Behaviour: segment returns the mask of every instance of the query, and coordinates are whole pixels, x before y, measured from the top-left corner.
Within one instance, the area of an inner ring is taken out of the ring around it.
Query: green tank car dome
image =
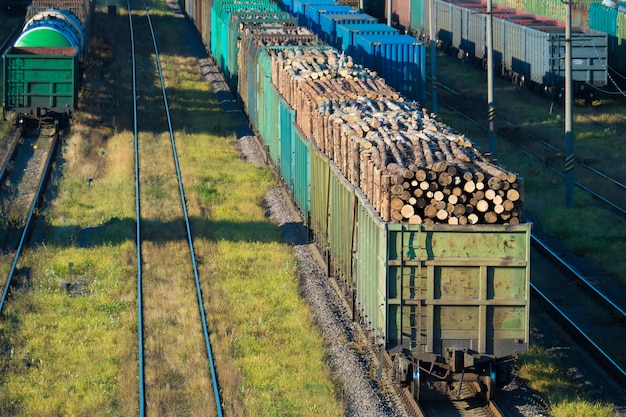
[[[78,46],[73,44],[71,40],[55,28],[49,27],[37,27],[39,28],[34,28],[25,33],[16,41],[15,46],[18,47],[65,47]]]

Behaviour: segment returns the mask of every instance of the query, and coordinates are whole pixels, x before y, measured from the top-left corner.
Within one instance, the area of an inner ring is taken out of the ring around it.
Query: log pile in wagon
[[[506,170],[483,154],[465,136],[454,131],[415,102],[407,102],[375,73],[353,62],[351,58],[332,48],[267,48],[262,51],[272,57],[271,78],[280,95],[296,112],[296,124],[306,138],[333,161],[349,182],[360,189],[385,222],[472,224],[516,224],[521,221],[522,201],[522,184],[517,175]]]

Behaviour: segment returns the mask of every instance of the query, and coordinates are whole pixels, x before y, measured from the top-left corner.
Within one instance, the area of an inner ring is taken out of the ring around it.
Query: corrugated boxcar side
[[[550,45],[547,38],[538,32],[527,33],[519,32],[519,36],[526,36],[531,40],[525,41],[526,58],[524,62],[528,63],[522,73],[532,81],[538,83],[544,83],[546,79],[545,69],[550,69],[550,62],[546,60],[550,58]],[[514,70],[521,71],[522,67],[515,67]]]
[[[524,10],[524,6],[525,0],[493,0],[494,5],[495,4],[500,4],[509,7],[515,8],[519,10]]]
[[[293,165],[294,161],[292,156],[294,147],[295,135],[293,130],[296,126],[293,124],[295,121],[295,112],[285,100],[281,96],[280,101],[280,173],[289,189],[293,191],[294,184],[293,175]]]
[[[293,0],[281,0],[277,2],[281,7],[284,10],[291,13],[292,11],[293,13]]]
[[[192,23],[197,24],[197,15],[198,13],[196,0],[187,0],[187,5],[186,3],[187,10],[187,14],[189,17]]]
[[[615,9],[609,8],[603,5],[599,2],[595,2],[590,6],[589,13],[589,28],[600,31],[608,34],[608,45],[609,67],[622,74],[626,73],[626,13],[622,13]],[[618,2],[618,5],[626,6],[626,2]]]
[[[357,237],[356,250],[354,262],[355,266],[356,287],[352,289],[356,295],[354,311],[360,316],[373,337],[380,337],[384,342],[387,332],[387,319],[388,293],[386,280],[387,274],[387,267],[385,263],[385,255],[387,251],[387,224],[381,221],[373,207],[365,199],[360,198],[357,207]]]
[[[616,36],[617,32],[617,18],[619,11],[615,9],[606,7],[601,2],[597,2],[592,4],[589,11],[589,26],[590,28],[604,32],[611,36]]]
[[[617,16],[617,40],[614,49],[611,51],[609,64],[617,71],[622,74],[626,74],[626,13],[623,13]],[[626,2],[621,4],[626,6]]]
[[[211,23],[212,19],[212,7],[213,1],[207,0],[199,0],[202,11],[202,26],[200,34],[202,41],[207,49],[211,45],[212,31]]]
[[[229,71],[227,64],[230,45],[229,46],[228,28],[231,13],[241,12],[264,11],[268,12],[280,11],[277,5],[270,0],[253,0],[245,2],[236,2],[228,0],[229,1],[214,1],[211,13],[211,27],[220,29],[214,31],[211,41],[211,52],[221,69]]]
[[[502,20],[505,33],[506,44],[499,50],[503,53],[503,57],[506,67],[518,73],[530,78],[537,83],[542,83],[547,64],[548,40],[546,36],[538,32],[528,32],[524,26],[521,26],[506,20]]]
[[[338,278],[346,290],[351,291],[356,290],[352,265],[352,260],[357,241],[356,230],[356,216],[357,202],[354,188],[339,172],[338,168],[311,143],[310,148],[310,180],[311,226],[315,233],[316,242],[324,253],[329,264],[330,275]]]
[[[280,118],[279,100],[279,96],[271,81],[271,57],[267,54],[263,48],[259,48],[256,69],[255,91],[250,91],[249,97],[251,101],[255,101],[256,105],[250,108],[255,108],[256,112],[252,119],[259,133],[269,147],[271,159],[277,167],[280,163],[280,138],[276,133]]]
[[[398,25],[404,28],[408,28],[410,25],[411,10],[413,6],[410,1],[399,1],[386,0],[385,10],[387,11],[388,7],[387,2],[392,1],[392,16],[391,20],[393,27]],[[384,16],[387,18],[389,16]]]
[[[410,99],[424,103],[425,79],[425,54],[426,50],[424,44],[411,36],[394,34],[384,34],[380,35],[355,35],[355,41],[357,61],[362,63],[367,67],[377,72],[392,87]]]
[[[320,26],[322,34],[320,37],[323,41],[336,48],[340,47],[337,40],[337,34],[336,29],[337,25],[346,24],[377,24],[378,22],[376,19],[369,15],[364,13],[352,13],[348,14],[338,14],[320,15]]]
[[[306,11],[308,7],[318,5],[324,5],[329,6],[340,5],[339,3],[333,0],[293,0],[293,6],[292,12],[297,19],[300,26],[307,26],[307,20]]]
[[[329,162],[331,173],[330,177],[328,225],[329,237],[328,245],[331,271],[342,280],[346,288],[355,288],[355,283],[352,268],[352,258],[355,248],[356,240],[356,215],[357,201],[355,188],[339,172],[334,163]]]
[[[388,224],[386,263],[388,267],[386,285],[388,289],[387,347],[392,348],[399,345],[420,351],[443,355],[446,348],[467,348],[483,353],[502,357],[526,350],[529,342],[530,224],[507,226],[476,225],[470,226]]]
[[[452,33],[454,29],[453,26],[451,16],[451,5],[450,3],[438,1],[435,6],[436,8],[434,12],[434,27],[438,29],[435,34],[435,38],[442,42],[444,48],[449,48],[452,43]]]
[[[320,21],[321,15],[326,14],[334,14],[357,13],[357,10],[349,6],[343,5],[338,3],[335,5],[313,5],[306,8],[306,25],[311,31],[319,36],[321,35],[321,28]]]
[[[466,26],[464,23],[464,15],[465,9],[453,4],[452,3],[450,11],[451,26],[453,30],[451,40],[451,45],[456,48],[460,48],[466,30]]]
[[[385,24],[342,24],[336,26],[337,41],[341,50],[346,51],[347,54],[356,58],[355,43],[355,37],[361,35],[372,35],[395,34],[399,34],[398,30]]]
[[[329,159],[318,150],[316,149],[311,151],[310,156],[310,174],[311,178],[310,187],[311,227],[315,232],[315,237],[319,246],[326,256],[328,251],[329,237],[328,223],[329,207],[328,202],[330,186],[330,178]]]
[[[522,9],[528,12],[560,21],[565,21],[567,10],[565,4],[560,0],[526,0]],[[596,0],[576,0],[572,6],[572,24],[575,26],[584,27],[588,26],[588,10],[593,1],[598,1]]]
[[[477,13],[471,13],[467,15],[468,21],[468,31],[467,50],[470,55],[478,59],[486,59],[486,24],[487,17],[485,14]]]
[[[424,29],[424,20],[428,18],[428,6],[424,4],[429,0],[414,0],[410,2],[411,4],[410,17],[409,28],[413,29],[417,34],[421,33]]]
[[[310,203],[311,159],[310,155],[311,151],[311,143],[304,135],[302,131],[294,123],[292,127],[293,149],[292,157],[293,187],[294,200],[304,218],[304,221],[307,226],[310,224]]]

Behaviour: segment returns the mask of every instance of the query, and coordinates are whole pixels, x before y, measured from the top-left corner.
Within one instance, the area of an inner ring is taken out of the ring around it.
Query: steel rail
[[[56,151],[58,140],[58,132],[55,133],[44,167],[29,213],[24,227],[22,233],[11,268],[8,275],[2,297],[0,300],[0,313],[2,312],[5,301],[8,295],[11,283],[14,276],[19,258],[27,239],[33,217],[43,190],[49,178],[49,174],[52,164],[53,157]]]
[[[139,170],[138,124],[137,99],[136,58],[135,51],[134,32],[130,0],[127,0],[127,5],[129,22],[131,50],[132,72],[133,106],[134,157],[135,161],[135,196],[136,224],[137,267],[138,327],[139,365],[139,404],[140,408],[139,413],[140,417],[145,417],[145,372],[143,322],[142,260],[141,243],[141,216]]]
[[[577,280],[581,282],[599,298],[603,301],[608,304],[621,315],[621,317],[626,319],[626,312],[605,294],[599,290],[583,275],[572,266],[570,265],[553,250],[535,236],[531,234],[531,238],[536,245],[558,263],[560,267],[564,268],[568,273],[576,277]]]
[[[531,289],[540,296],[542,300],[548,304],[559,316],[563,320],[567,323],[570,328],[575,331],[577,335],[581,336],[586,343],[593,348],[594,352],[601,356],[605,360],[612,365],[612,371],[619,375],[622,379],[626,381],[626,371],[622,368],[590,337],[555,304],[532,283],[530,285]]]
[[[154,30],[147,5],[144,0],[145,9],[152,35],[156,59],[166,113],[174,161],[176,169],[182,208],[183,210],[189,248],[193,267],[196,286],[199,311],[201,315],[203,330],[211,374],[218,416],[222,417],[223,413],[218,386],[216,373],[206,317],[206,313],[203,306],[203,299],[193,241],[188,213],[186,205],[186,200],[178,157],[168,101],[158,48]]]
[[[4,52],[8,45],[10,41],[12,41],[15,36],[17,32],[17,31],[21,29],[24,22],[22,21],[15,27],[9,35],[0,46],[0,51]]]
[[[600,171],[594,168],[583,162],[583,163],[580,164],[583,166],[587,169],[593,172],[607,180],[613,183],[617,186],[626,190],[626,185],[617,180],[613,179],[613,178],[608,176]]]

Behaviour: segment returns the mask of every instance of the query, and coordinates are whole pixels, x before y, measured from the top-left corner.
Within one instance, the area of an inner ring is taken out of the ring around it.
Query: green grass
[[[137,415],[138,399],[134,193],[132,137],[128,116],[106,113],[119,108],[125,113],[128,91],[112,75],[127,75],[127,67],[114,60],[126,54],[97,51],[93,55],[106,57],[105,65],[91,65],[98,79],[86,79],[87,88],[81,95],[83,110],[74,113],[71,136],[64,141],[62,174],[55,179],[54,191],[38,221],[40,229],[35,235],[36,246],[29,249],[20,263],[21,287],[13,288],[0,329],[0,407],[3,416],[50,416]],[[218,111],[216,102],[199,73],[195,59],[186,57],[185,43],[164,43],[179,34],[182,21],[158,10],[166,10],[160,1],[152,7],[153,19],[161,26],[159,47],[164,65],[191,221],[225,413],[232,416],[343,416],[343,407],[326,361],[324,345],[300,292],[298,267],[291,247],[282,241],[280,229],[267,218],[263,200],[265,193],[276,184],[271,171],[246,164],[240,158],[232,131],[238,122]],[[178,396],[177,386],[192,366],[207,371],[184,356],[169,357],[163,373],[152,373],[172,390],[152,393],[156,404],[170,403],[170,409],[182,410],[178,415],[197,406],[192,399]],[[163,224],[154,217],[146,227],[161,239],[149,243],[148,253],[164,259],[175,250],[177,237],[170,234],[171,218]],[[151,184],[144,189],[149,196],[162,198],[167,180],[151,175]],[[115,39],[118,31],[93,30],[95,35],[109,37],[99,45],[122,45],[124,40]],[[175,279],[187,274],[167,264],[161,272]],[[176,343],[191,339],[190,331],[180,330]],[[221,135],[209,134],[219,122]],[[75,281],[74,293],[67,293],[68,283]],[[172,315],[161,320],[184,323]],[[173,213],[165,200],[160,210]],[[159,167],[145,167],[145,176]],[[163,138],[156,131],[149,141]],[[201,413],[213,414],[205,405]]]
[[[125,390],[133,388],[120,369],[121,365],[134,359],[136,333],[134,317],[135,302],[132,276],[134,272],[132,261],[134,248],[132,244],[125,244],[115,247],[111,246],[86,249],[74,247],[68,248],[42,246],[27,252],[20,264],[20,269],[28,278],[21,289],[12,291],[10,301],[5,305],[1,333],[3,352],[1,359],[0,409],[4,415],[42,416],[61,415],[84,416],[125,414],[132,409],[117,405]],[[79,292],[74,294],[67,291],[64,285],[75,280],[80,280]],[[69,267],[71,261],[73,265],[71,278]]]
[[[617,413],[612,405],[585,400],[583,392],[582,399],[578,388],[572,384],[570,375],[565,367],[558,359],[543,348],[533,345],[528,351],[520,355],[518,362],[520,366],[519,376],[525,380],[531,388],[545,398],[550,406],[550,417],[618,417]]]

